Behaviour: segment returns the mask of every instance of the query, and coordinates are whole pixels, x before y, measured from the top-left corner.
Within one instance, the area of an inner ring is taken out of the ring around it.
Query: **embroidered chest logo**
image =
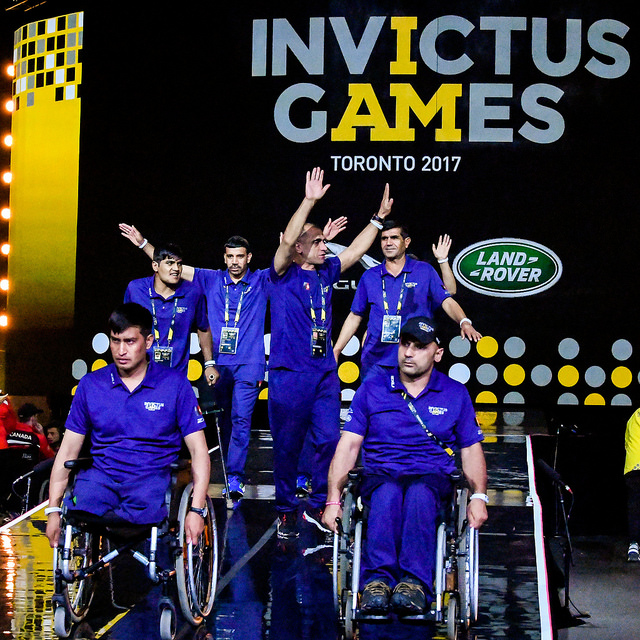
[[[186,307],[177,306],[176,312],[181,314],[187,312],[188,308]]]
[[[429,412],[431,415],[438,416],[444,415],[448,410],[447,408],[441,407],[434,407],[430,406],[429,408]]]
[[[147,411],[158,411],[164,408],[164,403],[158,402],[144,402],[144,406]]]
[[[416,282],[406,282],[405,285],[408,288],[414,288],[419,284]]]

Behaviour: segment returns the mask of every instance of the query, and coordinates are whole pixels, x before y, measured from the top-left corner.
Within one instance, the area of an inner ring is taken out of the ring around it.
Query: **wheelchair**
[[[429,611],[422,615],[402,617],[402,621],[416,624],[433,622],[446,625],[446,632],[449,640],[456,640],[465,634],[478,617],[478,586],[479,554],[478,531],[469,526],[466,517],[469,489],[464,484],[462,472],[454,475],[454,489],[449,503],[445,505],[437,526],[437,537],[434,590],[434,601]],[[349,472],[342,498],[343,513],[333,540],[333,593],[334,605],[342,638],[350,640],[356,637],[359,624],[390,621],[392,616],[361,618],[359,614],[360,566],[363,540],[366,530],[367,510],[363,504],[359,492],[363,470],[358,468]]]
[[[162,595],[159,601],[159,632],[161,640],[172,640],[176,634],[177,616],[173,595],[177,588],[180,608],[185,619],[193,626],[199,626],[212,610],[216,593],[218,573],[218,545],[216,521],[212,500],[207,496],[205,524],[204,530],[197,544],[186,543],[184,524],[191,505],[193,485],[188,482],[178,501],[171,498],[177,494],[179,472],[188,468],[183,462],[173,464],[171,485],[167,492],[168,518],[159,525],[132,525],[122,521],[115,522],[80,512],[66,511],[63,506],[61,542],[54,552],[54,594],[52,598],[55,633],[62,638],[69,637],[75,625],[83,621],[87,615],[102,574],[118,556],[127,553],[144,566],[151,581],[162,585]],[[157,557],[160,541],[166,541],[173,566],[169,569],[159,566]],[[71,470],[70,483],[78,470],[90,466],[91,459],[65,461],[65,467]],[[140,550],[142,546],[147,555]]]

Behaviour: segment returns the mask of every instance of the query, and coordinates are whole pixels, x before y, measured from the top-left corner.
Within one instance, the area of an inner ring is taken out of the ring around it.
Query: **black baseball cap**
[[[19,420],[23,421],[27,420],[33,416],[43,413],[43,409],[38,409],[34,404],[30,403],[25,403],[19,408],[17,412]]]
[[[404,335],[410,336],[421,343],[426,344],[433,342],[440,344],[439,338],[437,336],[437,328],[435,322],[430,318],[423,316],[416,316],[407,320],[401,329],[401,336]]]

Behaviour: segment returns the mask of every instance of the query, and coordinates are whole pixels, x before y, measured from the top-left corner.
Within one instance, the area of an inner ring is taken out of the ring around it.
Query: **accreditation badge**
[[[170,367],[172,366],[172,361],[173,347],[169,346],[164,347],[153,347],[153,359],[154,363],[166,365]]]
[[[236,327],[222,327],[221,330],[219,348],[219,353],[236,355],[239,335],[239,329]]]
[[[311,353],[312,357],[325,357],[327,353],[327,330],[323,327],[312,326],[311,335]]]
[[[400,338],[401,324],[402,318],[398,315],[384,315],[382,323],[381,342],[384,343],[399,343]]]

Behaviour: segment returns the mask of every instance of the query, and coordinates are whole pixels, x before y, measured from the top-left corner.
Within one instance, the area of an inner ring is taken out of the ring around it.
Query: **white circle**
[[[630,358],[633,352],[633,348],[630,342],[624,339],[618,339],[612,346],[612,353],[615,359],[621,361],[626,360]]]
[[[196,354],[200,352],[200,345],[197,333],[192,332],[190,335],[190,355]]]
[[[266,357],[270,355],[270,350],[271,334],[269,333],[264,335],[264,345]]]
[[[469,367],[462,363],[456,363],[451,366],[448,372],[449,377],[463,384],[465,384],[469,381],[471,374]]]
[[[503,414],[503,420],[506,425],[511,426],[520,426],[524,421],[525,416],[525,412],[519,411],[504,411]]]
[[[533,383],[537,386],[545,386],[549,384],[553,378],[553,374],[550,368],[545,365],[538,365],[532,369],[531,374],[531,379]]]
[[[341,401],[344,402],[350,402],[352,401],[355,394],[355,391],[352,389],[347,389],[349,388],[342,390],[341,395]]]
[[[602,386],[606,380],[606,374],[604,370],[600,367],[596,366],[591,366],[586,370],[585,375],[585,381],[590,387],[595,388]]]
[[[358,353],[360,346],[360,341],[354,334],[342,351],[341,353],[346,356],[352,356]]]
[[[449,344],[449,352],[455,357],[461,358],[467,356],[471,348],[470,341],[465,339],[458,335],[453,338],[452,339]]]
[[[99,333],[94,336],[92,343],[92,347],[95,353],[102,354],[108,350],[109,346],[109,340],[108,336],[104,333]]]
[[[558,351],[560,355],[563,359],[570,360],[574,359],[579,354],[580,348],[578,343],[575,339],[571,338],[565,338],[560,342],[558,347]]]
[[[522,394],[514,391],[515,392],[510,392],[506,394],[503,400],[503,404],[524,404],[525,400]]]
[[[611,403],[612,406],[631,406],[632,404],[630,397],[625,394],[618,394],[612,398]]]
[[[76,380],[80,380],[88,371],[88,366],[86,362],[81,359],[76,359],[72,364],[72,377]]]
[[[521,338],[517,337],[510,337],[505,341],[504,348],[505,354],[509,357],[515,359],[519,358],[525,353],[526,347],[525,342]]]
[[[476,378],[479,383],[486,386],[494,384],[497,380],[498,374],[496,367],[490,364],[486,363],[479,366],[476,371]]]
[[[557,404],[562,405],[578,405],[579,403],[578,399],[575,394],[569,393],[563,393],[558,399]]]

